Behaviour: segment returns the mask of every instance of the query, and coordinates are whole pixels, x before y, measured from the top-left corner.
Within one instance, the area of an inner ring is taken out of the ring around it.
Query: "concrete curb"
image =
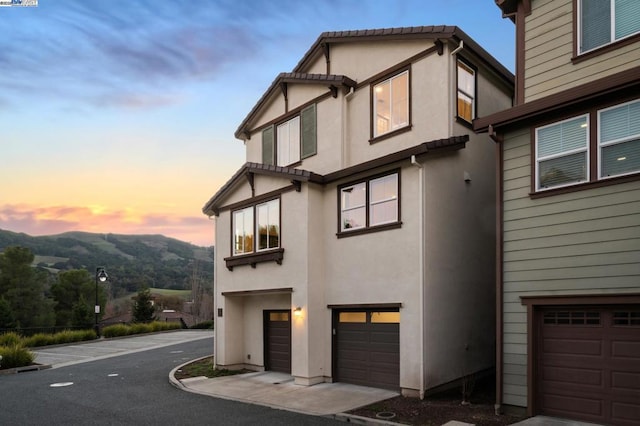
[[[35,365],[5,369],[0,370],[0,375],[6,375],[15,374],[33,371],[38,371],[48,369],[52,367],[51,365],[41,364],[33,364]]]

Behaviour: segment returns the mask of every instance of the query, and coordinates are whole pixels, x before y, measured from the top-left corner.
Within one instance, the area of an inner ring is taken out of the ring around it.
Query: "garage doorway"
[[[291,310],[266,310],[264,313],[264,348],[265,370],[287,373],[291,373]]]
[[[400,314],[398,310],[378,310],[374,308],[360,310],[356,309],[342,310],[334,310],[333,317],[333,376],[336,381],[354,384],[395,390],[399,389],[400,346],[399,341]]]

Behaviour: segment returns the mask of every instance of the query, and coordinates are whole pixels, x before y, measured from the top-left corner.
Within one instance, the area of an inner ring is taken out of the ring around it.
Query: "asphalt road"
[[[184,343],[45,370],[0,376],[0,425],[221,425],[325,425],[341,423],[331,419],[306,415],[210,397],[183,391],[172,386],[168,379],[169,371],[187,361],[211,354],[211,340],[204,339]]]

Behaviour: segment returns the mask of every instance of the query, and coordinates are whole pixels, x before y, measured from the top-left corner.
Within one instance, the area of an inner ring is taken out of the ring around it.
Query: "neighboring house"
[[[525,407],[530,415],[543,414],[600,423],[622,425],[640,424],[640,0],[497,0],[498,5],[516,24],[516,105],[511,109],[474,120],[474,129],[489,133],[497,143],[500,157],[498,267],[497,404]]]
[[[418,27],[322,33],[292,72],[279,74],[235,132],[246,145],[246,164],[204,205],[204,214],[216,217],[215,290],[215,362],[219,367],[274,370],[292,374],[297,384],[308,385],[336,381],[401,390],[404,394],[422,396],[424,391],[494,366],[495,322],[495,146],[488,136],[473,134],[471,120],[504,109],[512,105],[513,75],[457,27]]]

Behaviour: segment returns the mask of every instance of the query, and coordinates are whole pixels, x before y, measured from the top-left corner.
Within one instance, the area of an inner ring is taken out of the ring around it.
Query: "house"
[[[640,425],[640,1],[612,0],[496,0],[504,16],[516,23],[516,101],[513,108],[475,119],[474,129],[489,134],[496,142],[499,155],[498,203],[497,358],[497,406],[525,407],[529,415],[542,414],[605,424]]]
[[[393,389],[415,396],[469,374],[494,367],[495,322],[495,146],[487,134],[477,135],[472,131],[472,119],[511,107],[514,76],[460,29],[449,25],[322,33],[292,71],[279,74],[234,133],[246,146],[246,162],[206,203],[202,212],[215,219],[215,361],[218,367],[281,371],[291,374],[298,385],[337,381]]]

